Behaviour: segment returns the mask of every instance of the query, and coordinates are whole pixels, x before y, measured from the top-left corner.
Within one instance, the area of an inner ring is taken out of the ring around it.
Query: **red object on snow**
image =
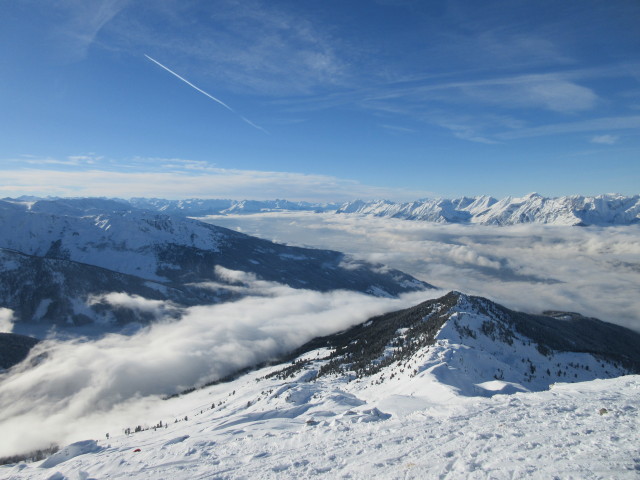
[[[141,449],[139,448],[137,448],[132,452],[136,453],[137,452],[141,452]]]

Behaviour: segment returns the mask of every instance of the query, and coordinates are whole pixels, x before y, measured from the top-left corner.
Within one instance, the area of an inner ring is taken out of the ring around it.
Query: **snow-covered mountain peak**
[[[344,203],[336,213],[356,213],[368,215],[446,223],[468,223],[494,225],[510,225],[526,223],[538,223],[564,225],[626,225],[640,223],[640,195],[626,197],[614,194],[600,195],[594,197],[572,196],[549,198],[536,193],[531,193],[521,197],[507,197],[497,200],[489,196],[465,197],[452,200],[442,199],[429,199],[421,201],[401,203],[373,201],[369,202],[360,201]]]
[[[372,378],[371,383],[377,385],[391,378],[405,378],[404,382],[414,383],[413,378],[423,374],[432,377],[463,395],[488,396],[508,390],[544,390],[557,381],[580,381],[640,372],[640,335],[620,327],[577,315],[568,320],[559,320],[557,316],[533,315],[512,311],[486,299],[452,292],[440,298],[425,302],[412,308],[380,316],[345,332],[313,341],[301,348],[296,354],[326,347],[331,352],[318,369],[318,378],[327,375],[345,375],[355,379]]]
[[[536,192],[532,192],[525,195],[524,195],[523,199],[528,200],[536,199],[540,199],[544,198],[543,196]]]

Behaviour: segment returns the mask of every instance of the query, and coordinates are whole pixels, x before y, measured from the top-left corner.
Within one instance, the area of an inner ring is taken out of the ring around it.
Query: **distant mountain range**
[[[0,201],[0,306],[13,310],[16,321],[64,326],[76,326],[94,323],[108,325],[151,321],[160,301],[170,301],[172,307],[161,312],[165,316],[175,314],[181,307],[215,303],[238,297],[238,281],[228,277],[228,270],[250,273],[259,279],[277,282],[293,287],[321,291],[344,289],[380,296],[395,296],[401,293],[431,286],[399,271],[359,261],[338,252],[285,246],[184,217],[137,209],[127,202],[101,199],[61,199],[26,202]],[[105,295],[114,292],[122,292],[145,301],[121,301],[116,307]]]
[[[293,202],[285,200],[240,200],[218,199],[199,199],[169,200],[153,198],[131,198],[130,203],[137,208],[157,211],[169,214],[180,214],[190,216],[221,215],[230,214],[248,214],[281,211],[305,211],[318,212],[335,211],[341,207],[340,203]]]
[[[367,201],[358,200],[342,204],[326,203],[289,202],[285,200],[263,201],[201,200],[188,200],[174,201],[155,199],[131,199],[133,206],[170,213],[198,216],[218,214],[245,214],[280,211],[301,211],[349,213],[443,223],[467,223],[491,225],[509,225],[532,223],[587,226],[629,225],[640,222],[640,195],[629,197],[619,195],[579,196],[569,196],[550,198],[533,193],[522,197],[507,197],[500,200],[487,196],[465,197],[454,199],[429,199],[400,203],[385,200]]]
[[[359,200],[343,203],[292,202],[285,200],[264,200],[194,199],[176,200],[137,198],[116,201],[134,208],[167,214],[194,217],[211,215],[248,214],[290,211],[324,213],[356,214],[443,223],[498,225],[511,225],[532,223],[577,226],[602,226],[640,224],[640,195],[628,196],[609,194],[594,196],[567,196],[552,198],[533,193],[522,197],[508,197],[498,200],[489,196],[463,197],[455,199],[426,199],[403,203],[384,200],[365,201]],[[33,197],[22,197],[18,199],[4,199],[13,202],[40,203],[46,200]]]
[[[601,195],[593,197],[571,196],[549,198],[533,193],[519,198],[509,197],[499,200],[487,196],[471,197],[464,197],[452,200],[442,199],[417,201],[406,203],[397,203],[386,201],[376,201],[368,202],[358,201],[346,203],[338,209],[336,213],[354,213],[377,216],[444,223],[466,223],[490,225],[512,225],[529,223],[584,226],[591,225],[602,226],[640,224],[640,195],[629,197],[614,195]]]

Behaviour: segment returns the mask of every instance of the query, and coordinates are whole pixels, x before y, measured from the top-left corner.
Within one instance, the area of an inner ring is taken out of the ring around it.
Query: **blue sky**
[[[35,195],[86,196],[132,196],[322,200],[362,198],[414,199],[428,196],[521,195],[534,191],[551,196],[571,194],[640,193],[640,3],[636,1],[413,1],[409,0],[173,1],[0,0],[0,196]],[[198,91],[167,70],[190,82]]]

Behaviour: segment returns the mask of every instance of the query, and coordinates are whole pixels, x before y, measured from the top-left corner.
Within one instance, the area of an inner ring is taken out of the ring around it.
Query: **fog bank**
[[[386,299],[345,291],[325,293],[294,289],[278,284],[261,281],[240,272],[227,272],[249,296],[237,302],[189,308],[179,320],[168,320],[148,327],[131,336],[110,334],[99,340],[43,341],[34,348],[26,361],[0,376],[0,456],[22,453],[57,443],[61,445],[88,438],[104,438],[105,433],[121,433],[124,428],[174,417],[180,412],[171,412],[171,402],[162,401],[161,397],[223,377],[242,368],[276,358],[315,337],[332,333],[364,321],[374,315],[410,306],[443,293],[433,291],[412,293],[400,299]],[[159,311],[171,311],[172,306],[117,294],[107,296],[114,302],[136,304]]]
[[[205,221],[283,243],[339,250],[367,260],[384,263],[446,290],[457,289],[469,294],[485,296],[509,307],[535,313],[550,309],[574,311],[640,331],[640,226],[606,227],[574,227],[530,224],[504,227],[473,225],[440,224],[368,216],[285,212],[263,214],[207,217]]]

